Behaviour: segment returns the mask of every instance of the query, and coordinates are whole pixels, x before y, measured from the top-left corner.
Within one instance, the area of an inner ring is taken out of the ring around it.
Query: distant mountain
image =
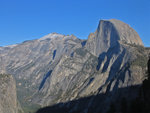
[[[142,42],[137,32],[128,25],[118,20],[113,19],[111,20],[101,20],[96,31],[90,34],[87,40],[82,40],[77,38],[73,35],[63,35],[55,33],[48,34],[40,39],[28,41],[22,43],[14,46],[2,47],[0,49],[0,72],[12,74],[16,80],[17,88],[17,95],[20,103],[25,113],[34,112],[39,108],[47,106],[59,107],[63,110],[70,113],[77,112],[86,113],[90,112],[91,109],[93,113],[103,112],[107,112],[112,103],[119,104],[122,98],[126,98],[128,102],[129,101],[137,97],[141,85],[145,77],[146,66],[148,58],[149,49],[144,47]],[[54,106],[57,104],[59,106]]]

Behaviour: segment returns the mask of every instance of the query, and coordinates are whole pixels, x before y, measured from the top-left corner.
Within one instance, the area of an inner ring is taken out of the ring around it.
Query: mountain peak
[[[48,39],[58,39],[62,40],[68,38],[77,39],[73,34],[71,35],[66,35],[55,33],[51,33],[39,39],[39,41],[40,41]]]
[[[118,34],[119,39],[118,40],[131,44],[139,45],[143,46],[144,45],[140,37],[136,31],[129,25],[119,20],[115,19],[111,19],[109,20],[104,20],[100,21],[100,24],[107,24],[105,23],[109,24],[108,23],[112,24],[112,25],[117,32]]]
[[[51,33],[39,39],[39,41],[49,39],[57,38],[58,37],[63,38],[64,36],[64,35],[56,33]]]
[[[142,40],[140,38],[137,32],[127,24],[119,20],[113,19],[109,19],[111,20],[100,20],[98,27],[95,33],[91,35],[90,33],[88,40],[86,44],[86,48],[88,48],[93,54],[98,56],[100,53],[105,52],[110,48],[115,46],[119,44],[119,43],[123,43],[132,44],[143,46]]]

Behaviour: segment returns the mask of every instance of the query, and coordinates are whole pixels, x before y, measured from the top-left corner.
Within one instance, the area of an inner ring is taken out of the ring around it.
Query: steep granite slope
[[[11,75],[1,74],[0,75],[0,113],[22,113],[22,112],[21,108],[19,108],[17,100],[16,89],[16,85],[15,81]]]
[[[63,106],[70,106],[69,112],[87,112],[95,106],[95,112],[106,112],[108,109],[111,102],[114,102],[124,97],[129,99],[136,98],[139,87],[145,77],[143,72],[145,72],[147,59],[148,49],[145,49],[141,40],[138,34],[128,25],[118,20],[111,19],[113,20],[101,20],[95,33],[91,33],[88,38],[88,40],[81,40],[72,35],[71,36],[67,36],[55,33],[49,34],[45,36],[40,39],[30,41],[26,41],[20,44],[11,46],[3,47],[0,48],[0,66],[0,72],[4,73],[10,73],[16,78],[18,98],[23,108],[26,113],[35,111],[41,107],[52,105],[59,103],[68,103]],[[87,97],[86,102],[82,102],[82,105],[87,107],[81,107],[80,101],[75,101],[81,99]],[[104,107],[96,106],[97,104],[102,105],[107,105]],[[131,86],[136,86],[134,88]]]
[[[26,41],[21,44],[19,44],[15,46],[9,46],[2,48],[0,56],[1,61],[0,64],[1,64],[0,69],[1,72],[11,73],[16,78],[17,86],[18,98],[20,101],[22,106],[24,106],[23,109],[27,112],[31,110],[29,109],[36,109],[40,106],[35,103],[36,104],[30,104],[32,100],[30,99],[44,86],[44,82],[46,82],[46,78],[44,76],[51,70],[55,67],[61,58],[64,54],[69,55],[71,56],[72,52],[76,49],[75,48],[81,47],[81,40],[77,39],[74,35],[69,36],[61,35],[56,33],[52,33],[40,39],[30,41]]]
[[[88,38],[86,45],[86,48],[90,50],[93,54],[97,56],[103,52],[106,52],[109,48],[113,47],[119,43],[119,42],[131,44],[139,45],[143,46],[143,44],[139,36],[135,30],[133,29],[128,25],[118,20],[113,19],[111,20],[101,20],[95,33],[91,33]]]

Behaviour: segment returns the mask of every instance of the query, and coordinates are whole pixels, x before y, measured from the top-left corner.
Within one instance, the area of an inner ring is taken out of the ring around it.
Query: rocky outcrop
[[[16,85],[15,81],[11,75],[1,74],[0,75],[0,113],[23,113],[21,109],[18,105],[18,103],[16,91]]]

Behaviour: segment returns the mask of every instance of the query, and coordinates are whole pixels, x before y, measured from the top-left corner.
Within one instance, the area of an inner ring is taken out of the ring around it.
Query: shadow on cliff
[[[52,106],[47,107],[39,109],[36,113],[150,113],[150,54],[147,66],[148,68],[147,79],[145,79],[141,85],[130,86],[123,88],[115,88],[111,91],[106,91],[105,95],[104,93],[103,93],[82,98],[81,98],[63,103],[59,103]]]
[[[141,89],[141,85],[135,85],[137,86],[132,86],[124,88],[117,89],[117,90],[112,92],[108,92],[104,94],[100,94],[94,95],[87,97],[82,98],[75,100],[70,101],[63,103],[59,103],[52,106],[46,107],[38,110],[36,113],[99,113],[103,112],[110,113],[115,113],[119,111],[121,113],[126,113],[123,111],[129,111],[127,110],[131,108],[123,108],[126,106],[130,106],[131,101],[134,99],[134,100],[140,96],[141,94],[139,93]],[[136,113],[138,113],[137,111]]]

